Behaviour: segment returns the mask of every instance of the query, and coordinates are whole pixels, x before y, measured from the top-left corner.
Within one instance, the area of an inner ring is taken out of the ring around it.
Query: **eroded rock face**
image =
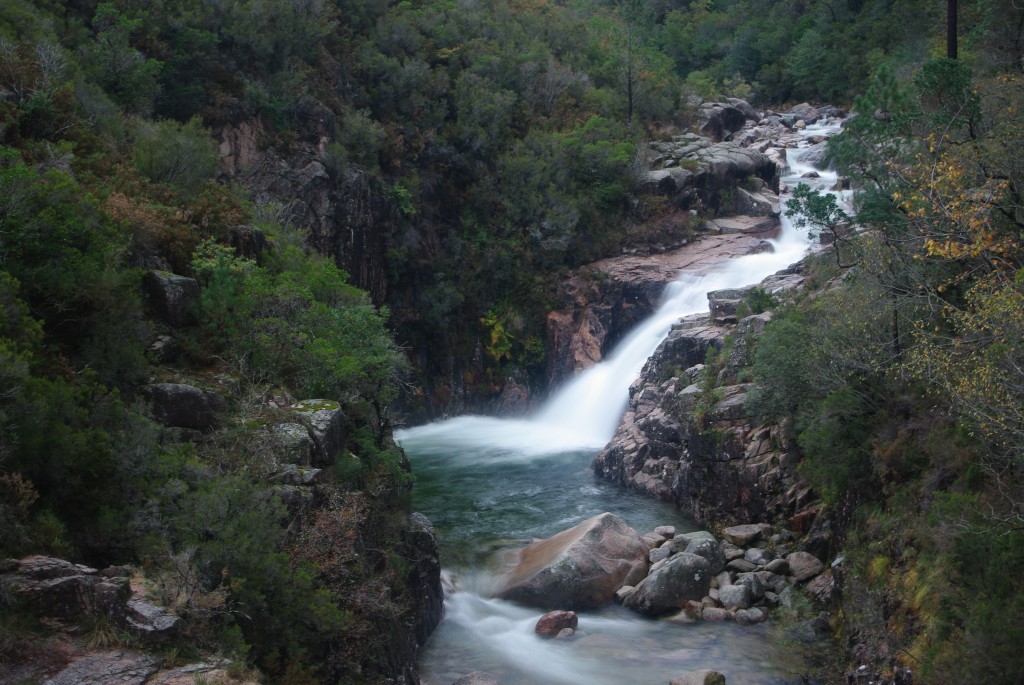
[[[770,249],[762,234],[737,230],[723,235],[709,235],[694,243],[661,254],[627,255],[601,260],[585,267],[563,283],[561,295],[565,306],[548,314],[546,332],[548,356],[547,376],[549,387],[559,385],[580,371],[602,360],[606,352],[634,326],[656,310],[667,284],[675,281],[680,271],[698,275],[712,272],[716,266],[729,259]],[[766,222],[765,230],[777,227],[777,220],[770,218],[752,219],[753,223]]]
[[[676,325],[645,366],[640,378],[631,386],[628,407],[609,445],[593,459],[595,473],[645,494],[675,502],[680,509],[701,521],[723,518],[757,520],[777,514],[792,516],[800,502],[789,497],[794,457],[790,435],[785,425],[757,425],[746,405],[752,386],[736,381],[749,362],[750,339],[763,330],[771,315],[767,313],[748,316],[733,325],[748,288],[710,293],[712,320],[706,315],[687,316]],[[714,379],[717,390],[708,395],[697,382],[709,349],[725,350],[726,336],[731,336],[728,356]],[[762,281],[762,289],[780,296],[788,289],[799,288],[803,278],[796,267]]]
[[[282,211],[294,225],[307,229],[311,246],[334,257],[338,264],[350,274],[353,284],[369,291],[375,302],[383,302],[388,288],[385,260],[386,237],[396,230],[398,213],[387,201],[388,193],[366,174],[351,167],[337,173],[323,165],[324,151],[334,128],[336,115],[323,105],[317,105],[301,123],[300,140],[289,147],[285,157],[278,148],[261,145],[260,140],[265,134],[262,122],[257,119],[226,126],[220,130],[221,169],[250,189],[254,196],[279,203]]]
[[[109,652],[88,656],[74,661],[57,675],[44,681],[43,685],[144,685],[151,675],[158,672],[161,658],[136,652],[125,651],[123,652]]]
[[[32,556],[12,562],[0,576],[0,590],[39,617],[59,619],[72,622],[91,617],[107,617],[139,639],[148,643],[159,642],[175,634],[181,619],[147,600],[142,590],[132,587],[126,574],[131,570],[126,567],[111,567],[102,571],[53,557]]]
[[[404,539],[408,559],[412,561],[408,575],[408,586],[411,592],[415,619],[415,634],[417,642],[422,645],[440,622],[443,614],[443,589],[441,581],[441,566],[438,552],[436,535],[429,519],[420,513],[412,513],[409,517]]]
[[[346,445],[346,438],[344,426],[345,417],[338,402],[324,399],[311,399],[296,403],[292,408],[305,425],[313,444],[311,465],[316,466],[328,466],[334,463],[336,457]]]
[[[594,608],[610,601],[621,586],[635,584],[647,571],[647,547],[638,533],[617,516],[605,512],[574,527],[511,553],[512,568],[503,577],[495,596],[546,609],[581,609]]]

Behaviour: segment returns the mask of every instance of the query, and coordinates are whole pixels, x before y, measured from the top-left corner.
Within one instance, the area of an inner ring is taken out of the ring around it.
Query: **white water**
[[[806,240],[785,217],[773,252],[735,258],[722,265],[716,273],[699,277],[683,274],[668,287],[661,307],[626,337],[607,359],[579,374],[527,420],[466,416],[396,432],[396,438],[408,452],[420,479],[416,502],[434,519],[444,544],[446,538],[476,549],[457,558],[460,552],[445,550],[445,565],[460,564],[460,576],[450,576],[456,588],[446,592],[446,617],[422,654],[421,667],[425,684],[445,685],[470,670],[497,672],[504,684],[551,683],[613,685],[625,682],[664,682],[686,670],[713,666],[725,672],[730,682],[781,683],[799,667],[785,648],[772,644],[764,626],[745,627],[719,623],[678,624],[643,619],[617,606],[581,614],[577,637],[569,643],[538,640],[532,630],[540,612],[486,597],[492,578],[480,554],[490,540],[547,536],[607,509],[617,512],[636,528],[658,523],[677,524],[660,504],[597,482],[589,471],[590,458],[610,440],[628,400],[628,388],[679,317],[708,310],[707,292],[751,284],[799,260],[808,250]],[[813,169],[794,160],[798,150],[789,154],[790,172],[782,181],[794,187],[802,174]],[[809,182],[825,189],[834,185],[836,175],[818,170],[821,179]],[[810,127],[805,135],[830,134],[834,130]]]
[[[753,284],[801,259],[807,252],[806,236],[794,228],[783,209],[779,237],[772,241],[773,251],[739,257],[724,263],[716,273],[697,277],[684,273],[666,289],[664,300],[658,310],[629,334],[605,360],[581,372],[548,400],[531,419],[502,419],[490,417],[465,416],[396,432],[396,439],[408,449],[446,445],[453,449],[475,448],[512,458],[531,458],[578,449],[600,449],[610,440],[627,403],[629,386],[639,375],[645,363],[680,317],[708,310],[707,292]],[[818,171],[820,179],[807,181],[823,188],[831,188],[836,182],[836,173],[816,170],[813,166],[797,162],[795,158],[802,150],[788,150],[789,173],[783,177],[783,182],[795,186],[803,172]],[[805,136],[833,134],[839,127],[815,125],[803,132]]]

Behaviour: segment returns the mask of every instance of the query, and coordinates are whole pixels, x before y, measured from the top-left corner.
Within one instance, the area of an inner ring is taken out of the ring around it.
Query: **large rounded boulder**
[[[712,575],[708,560],[701,556],[691,553],[683,552],[670,557],[662,566],[645,578],[623,602],[624,606],[645,615],[655,616],[681,609],[687,601],[699,601],[709,592]]]
[[[500,578],[497,597],[545,609],[585,609],[594,608],[611,601],[620,586],[637,584],[646,572],[648,548],[639,534],[619,517],[609,513],[603,513],[544,540],[538,541],[510,555],[511,568]]]

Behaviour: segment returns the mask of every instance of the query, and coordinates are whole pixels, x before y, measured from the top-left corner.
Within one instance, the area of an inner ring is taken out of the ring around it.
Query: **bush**
[[[170,120],[159,122],[137,122],[133,146],[133,158],[136,169],[152,182],[168,184],[179,188],[190,194],[196,194],[207,181],[213,178],[217,171],[218,156],[215,144],[197,116],[183,124]]]

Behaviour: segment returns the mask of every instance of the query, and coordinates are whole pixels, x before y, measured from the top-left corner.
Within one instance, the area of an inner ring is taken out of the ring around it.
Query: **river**
[[[628,399],[628,387],[679,317],[707,310],[707,291],[749,285],[799,260],[807,252],[807,241],[785,217],[773,252],[734,258],[712,274],[700,277],[684,274],[667,289],[660,308],[626,337],[606,360],[579,374],[527,420],[466,416],[395,432],[397,441],[406,449],[416,475],[415,508],[429,517],[438,531],[446,581],[445,617],[421,653],[420,670],[425,685],[447,685],[470,671],[489,671],[503,685],[581,685],[662,684],[688,671],[709,667],[725,674],[729,684],[769,685],[796,682],[803,666],[798,652],[776,634],[771,622],[755,626],[706,622],[686,623],[645,619],[616,605],[580,614],[577,635],[571,640],[549,641],[534,636],[533,627],[542,612],[490,597],[498,550],[559,532],[606,510],[619,515],[642,535],[659,525],[674,525],[681,530],[697,529],[669,504],[630,493],[591,474],[590,460],[611,438]],[[789,152],[790,170],[782,182],[794,186],[810,167],[795,161],[798,150]],[[834,174],[821,171],[817,184],[826,188],[835,182]],[[805,135],[831,134],[836,128],[809,127]]]

